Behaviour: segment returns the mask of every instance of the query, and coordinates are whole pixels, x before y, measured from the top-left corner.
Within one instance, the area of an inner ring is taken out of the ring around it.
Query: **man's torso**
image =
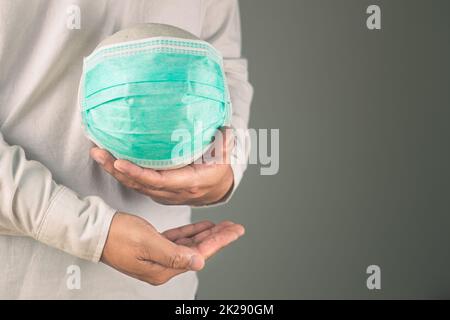
[[[100,169],[89,157],[89,150],[93,144],[84,136],[77,101],[77,92],[82,69],[82,61],[103,39],[117,31],[135,24],[149,22],[175,25],[200,37],[203,17],[203,0],[167,0],[163,1],[141,0],[126,1],[118,0],[2,0],[0,4],[0,129],[5,139],[9,144],[23,147],[29,160],[41,161],[52,173],[55,181],[72,189],[81,196],[98,195],[114,208],[139,215],[147,219],[160,230],[190,223],[190,209],[184,206],[172,207],[158,205],[147,197],[126,189]],[[29,238],[0,236],[0,298],[106,298],[144,299],[183,298],[193,298],[197,287],[197,279],[195,273],[187,273],[160,287],[153,287],[123,275],[105,265],[86,262],[41,244]],[[70,290],[73,271],[72,265],[80,267],[81,289]],[[75,27],[79,17],[80,29]]]

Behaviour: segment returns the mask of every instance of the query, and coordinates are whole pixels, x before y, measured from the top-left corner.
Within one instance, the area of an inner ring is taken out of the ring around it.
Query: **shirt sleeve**
[[[253,95],[253,88],[248,80],[248,73],[247,60],[241,56],[241,29],[239,7],[238,0],[205,0],[204,18],[201,38],[210,43],[221,52],[224,59],[224,67],[230,94],[233,109],[231,125],[235,133],[235,147],[231,156],[231,162],[234,178],[233,190],[225,197],[221,203],[227,202],[236,189],[240,182],[246,169],[250,150],[250,138],[248,130],[250,107]]]
[[[110,207],[97,197],[80,198],[71,190],[55,183],[49,170],[39,162],[27,160],[23,149],[18,146],[10,146],[5,142],[0,132],[0,234],[16,236],[28,236],[50,246],[57,248],[80,258],[96,262],[100,259],[111,221],[116,211]]]

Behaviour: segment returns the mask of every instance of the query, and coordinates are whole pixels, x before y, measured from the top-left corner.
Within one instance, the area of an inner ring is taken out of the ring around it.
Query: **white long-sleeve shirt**
[[[116,211],[130,212],[145,218],[160,231],[190,223],[190,208],[186,206],[165,206],[157,204],[148,197],[126,188],[106,173],[89,158],[89,149],[93,146],[83,132],[77,101],[77,91],[82,69],[82,60],[105,38],[119,30],[140,23],[163,23],[180,27],[213,44],[222,53],[233,105],[233,127],[240,129],[247,128],[252,89],[248,82],[246,60],[241,57],[241,43],[239,13],[237,0],[35,0],[0,0],[0,299],[54,298],[61,299],[81,298],[86,299],[164,299],[193,298],[197,287],[197,278],[194,272],[186,273],[159,287],[154,287],[124,275],[98,262],[106,239],[112,217]],[[72,265],[79,266],[81,285],[79,290],[67,285],[78,272]],[[67,28],[77,13],[73,5],[80,7],[80,29]],[[245,165],[233,165],[236,187],[245,169]],[[247,145],[240,139],[234,154],[248,153]]]

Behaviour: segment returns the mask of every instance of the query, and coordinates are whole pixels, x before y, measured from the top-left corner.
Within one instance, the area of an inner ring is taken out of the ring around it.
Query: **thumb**
[[[151,257],[150,258],[152,261],[171,269],[181,269],[197,271],[203,269],[205,262],[203,256],[192,249],[185,246],[175,244],[159,234],[152,242],[151,249],[148,251]]]

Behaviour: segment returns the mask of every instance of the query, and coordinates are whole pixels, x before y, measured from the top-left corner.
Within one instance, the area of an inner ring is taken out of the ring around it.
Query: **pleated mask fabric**
[[[231,104],[221,54],[209,43],[199,40],[190,40],[166,37],[158,37],[122,43],[99,48],[85,59],[79,94],[83,126],[88,137],[99,146],[107,150],[118,159],[125,159],[143,167],[158,169],[170,169],[187,165],[200,157],[210,146],[213,138],[219,128],[230,125],[231,115]]]

